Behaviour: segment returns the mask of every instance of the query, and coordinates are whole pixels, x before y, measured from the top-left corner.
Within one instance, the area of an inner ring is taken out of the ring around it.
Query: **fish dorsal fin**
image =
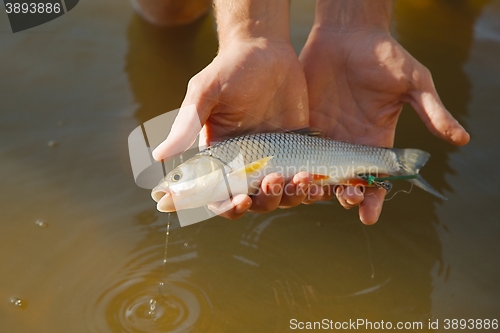
[[[312,128],[308,127],[306,128],[302,128],[295,130],[290,131],[288,132],[298,134],[305,135],[315,137],[323,137],[323,134],[321,130],[317,128]]]

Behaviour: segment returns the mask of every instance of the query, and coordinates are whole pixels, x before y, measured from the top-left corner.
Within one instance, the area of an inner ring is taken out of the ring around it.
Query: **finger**
[[[323,186],[323,195],[321,199],[323,201],[328,201],[332,199],[335,195],[335,186],[330,185],[327,185]]]
[[[427,127],[433,134],[442,139],[456,145],[464,145],[468,143],[470,139],[470,135],[466,131],[443,105],[434,86],[431,75],[427,68],[422,66],[418,69],[414,73],[415,81],[415,88],[411,93],[411,99],[410,103],[416,111]]]
[[[305,172],[300,172],[293,177],[291,181],[287,183],[284,187],[283,194],[279,206],[281,208],[287,208],[296,206],[302,203],[306,197],[309,193],[309,190],[312,183],[312,176]]]
[[[345,209],[349,209],[358,206],[364,199],[364,194],[360,187],[354,186],[336,186],[335,193],[337,198],[339,202]]]
[[[324,195],[324,191],[322,186],[316,184],[312,184],[310,187],[309,192],[304,201],[302,202],[305,204],[311,204],[317,201],[322,199]]]
[[[279,206],[282,196],[284,184],[284,179],[281,175],[277,174],[271,174],[266,176],[263,180],[261,184],[260,190],[257,194],[252,197],[253,202],[251,208],[250,206],[250,211],[262,213],[267,212],[274,210]]]
[[[367,225],[371,225],[377,222],[380,216],[386,193],[386,190],[378,188],[367,188],[365,192],[364,199],[359,208],[359,213],[360,219],[362,223]]]
[[[207,206],[209,210],[220,216],[232,220],[238,219],[244,216],[244,214],[248,211],[252,204],[252,199],[247,195],[241,194],[225,201],[221,202],[212,203]]]
[[[192,145],[210,115],[211,110],[215,106],[219,92],[218,86],[212,82],[203,79],[204,75],[200,73],[191,79],[189,83],[187,92],[178,114],[166,139],[155,148],[153,152],[153,157],[158,161],[167,159],[185,151]]]

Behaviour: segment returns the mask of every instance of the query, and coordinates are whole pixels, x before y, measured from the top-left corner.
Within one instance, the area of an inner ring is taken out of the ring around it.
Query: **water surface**
[[[212,60],[218,47],[210,15],[185,28],[154,28],[138,18],[126,1],[83,1],[68,14],[52,22],[24,32],[11,34],[6,15],[0,15],[0,143],[1,201],[0,228],[0,332],[288,332],[290,319],[301,321],[365,319],[370,321],[417,322],[450,318],[500,318],[499,220],[495,210],[500,192],[498,134],[500,95],[500,1],[400,1],[395,8],[394,34],[409,51],[432,71],[442,101],[472,134],[471,144],[461,148],[452,147],[429,134],[410,107],[404,111],[397,129],[396,146],[421,148],[433,154],[423,173],[426,179],[450,199],[443,203],[417,188],[409,195],[400,194],[385,204],[381,220],[374,226],[362,226],[354,210],[344,211],[335,201],[259,215],[251,214],[236,222],[218,218],[180,229],[174,214],[170,231],[167,264],[163,264],[167,215],[158,213],[148,191],[135,186],[128,159],[127,136],[138,125],[181,104],[188,79]],[[294,0],[292,4],[292,42],[298,52],[306,39],[314,8],[311,2]]]

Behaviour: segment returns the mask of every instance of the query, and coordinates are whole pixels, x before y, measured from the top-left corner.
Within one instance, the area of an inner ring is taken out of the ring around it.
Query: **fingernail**
[[[267,195],[269,195],[270,191],[270,188],[269,183],[266,183],[264,187],[263,185],[263,192]]]
[[[313,196],[322,196],[324,195],[324,191],[322,187],[317,185],[315,186],[311,186],[310,190],[310,194]]]
[[[236,206],[236,205],[240,205],[243,201],[244,198],[240,197],[241,196],[236,196],[234,199],[233,197],[232,204]]]
[[[220,205],[218,209],[221,212],[225,212],[233,208],[234,206],[233,202],[229,200]]]
[[[297,194],[300,195],[305,195],[307,192],[309,185],[303,183],[299,183],[297,186]]]
[[[245,204],[239,204],[234,207],[234,211],[238,214],[240,214],[246,211],[249,207],[249,205]]]
[[[361,185],[356,187],[358,188],[356,189],[359,189],[360,193],[363,194],[364,194],[365,190],[365,186]]]
[[[263,192],[267,195],[275,195],[275,196],[283,194],[282,193],[282,191],[284,186],[283,184],[273,183],[266,183],[266,184],[263,189]]]

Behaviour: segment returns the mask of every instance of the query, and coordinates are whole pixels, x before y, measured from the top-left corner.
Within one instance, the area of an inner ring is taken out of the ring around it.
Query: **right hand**
[[[186,96],[183,102],[178,116],[167,139],[154,150],[153,155],[156,160],[161,160],[173,155],[175,151],[185,150],[189,148],[196,137],[201,126],[200,143],[208,146],[212,143],[240,135],[259,132],[274,132],[307,127],[309,120],[307,88],[304,74],[300,63],[289,41],[274,41],[262,38],[226,42],[213,62],[190,80]],[[297,205],[304,201],[307,194],[313,201],[321,196],[322,190],[315,185],[307,174],[298,174],[285,186],[283,177],[277,174],[270,174],[262,181],[260,194],[252,197],[240,194],[225,202],[212,204],[208,207],[217,214],[233,220],[244,215],[246,211],[266,212],[281,207],[289,207]],[[291,195],[281,194],[284,186]],[[196,117],[186,110],[191,110],[195,107]],[[306,188],[306,191],[295,191],[296,187]]]

